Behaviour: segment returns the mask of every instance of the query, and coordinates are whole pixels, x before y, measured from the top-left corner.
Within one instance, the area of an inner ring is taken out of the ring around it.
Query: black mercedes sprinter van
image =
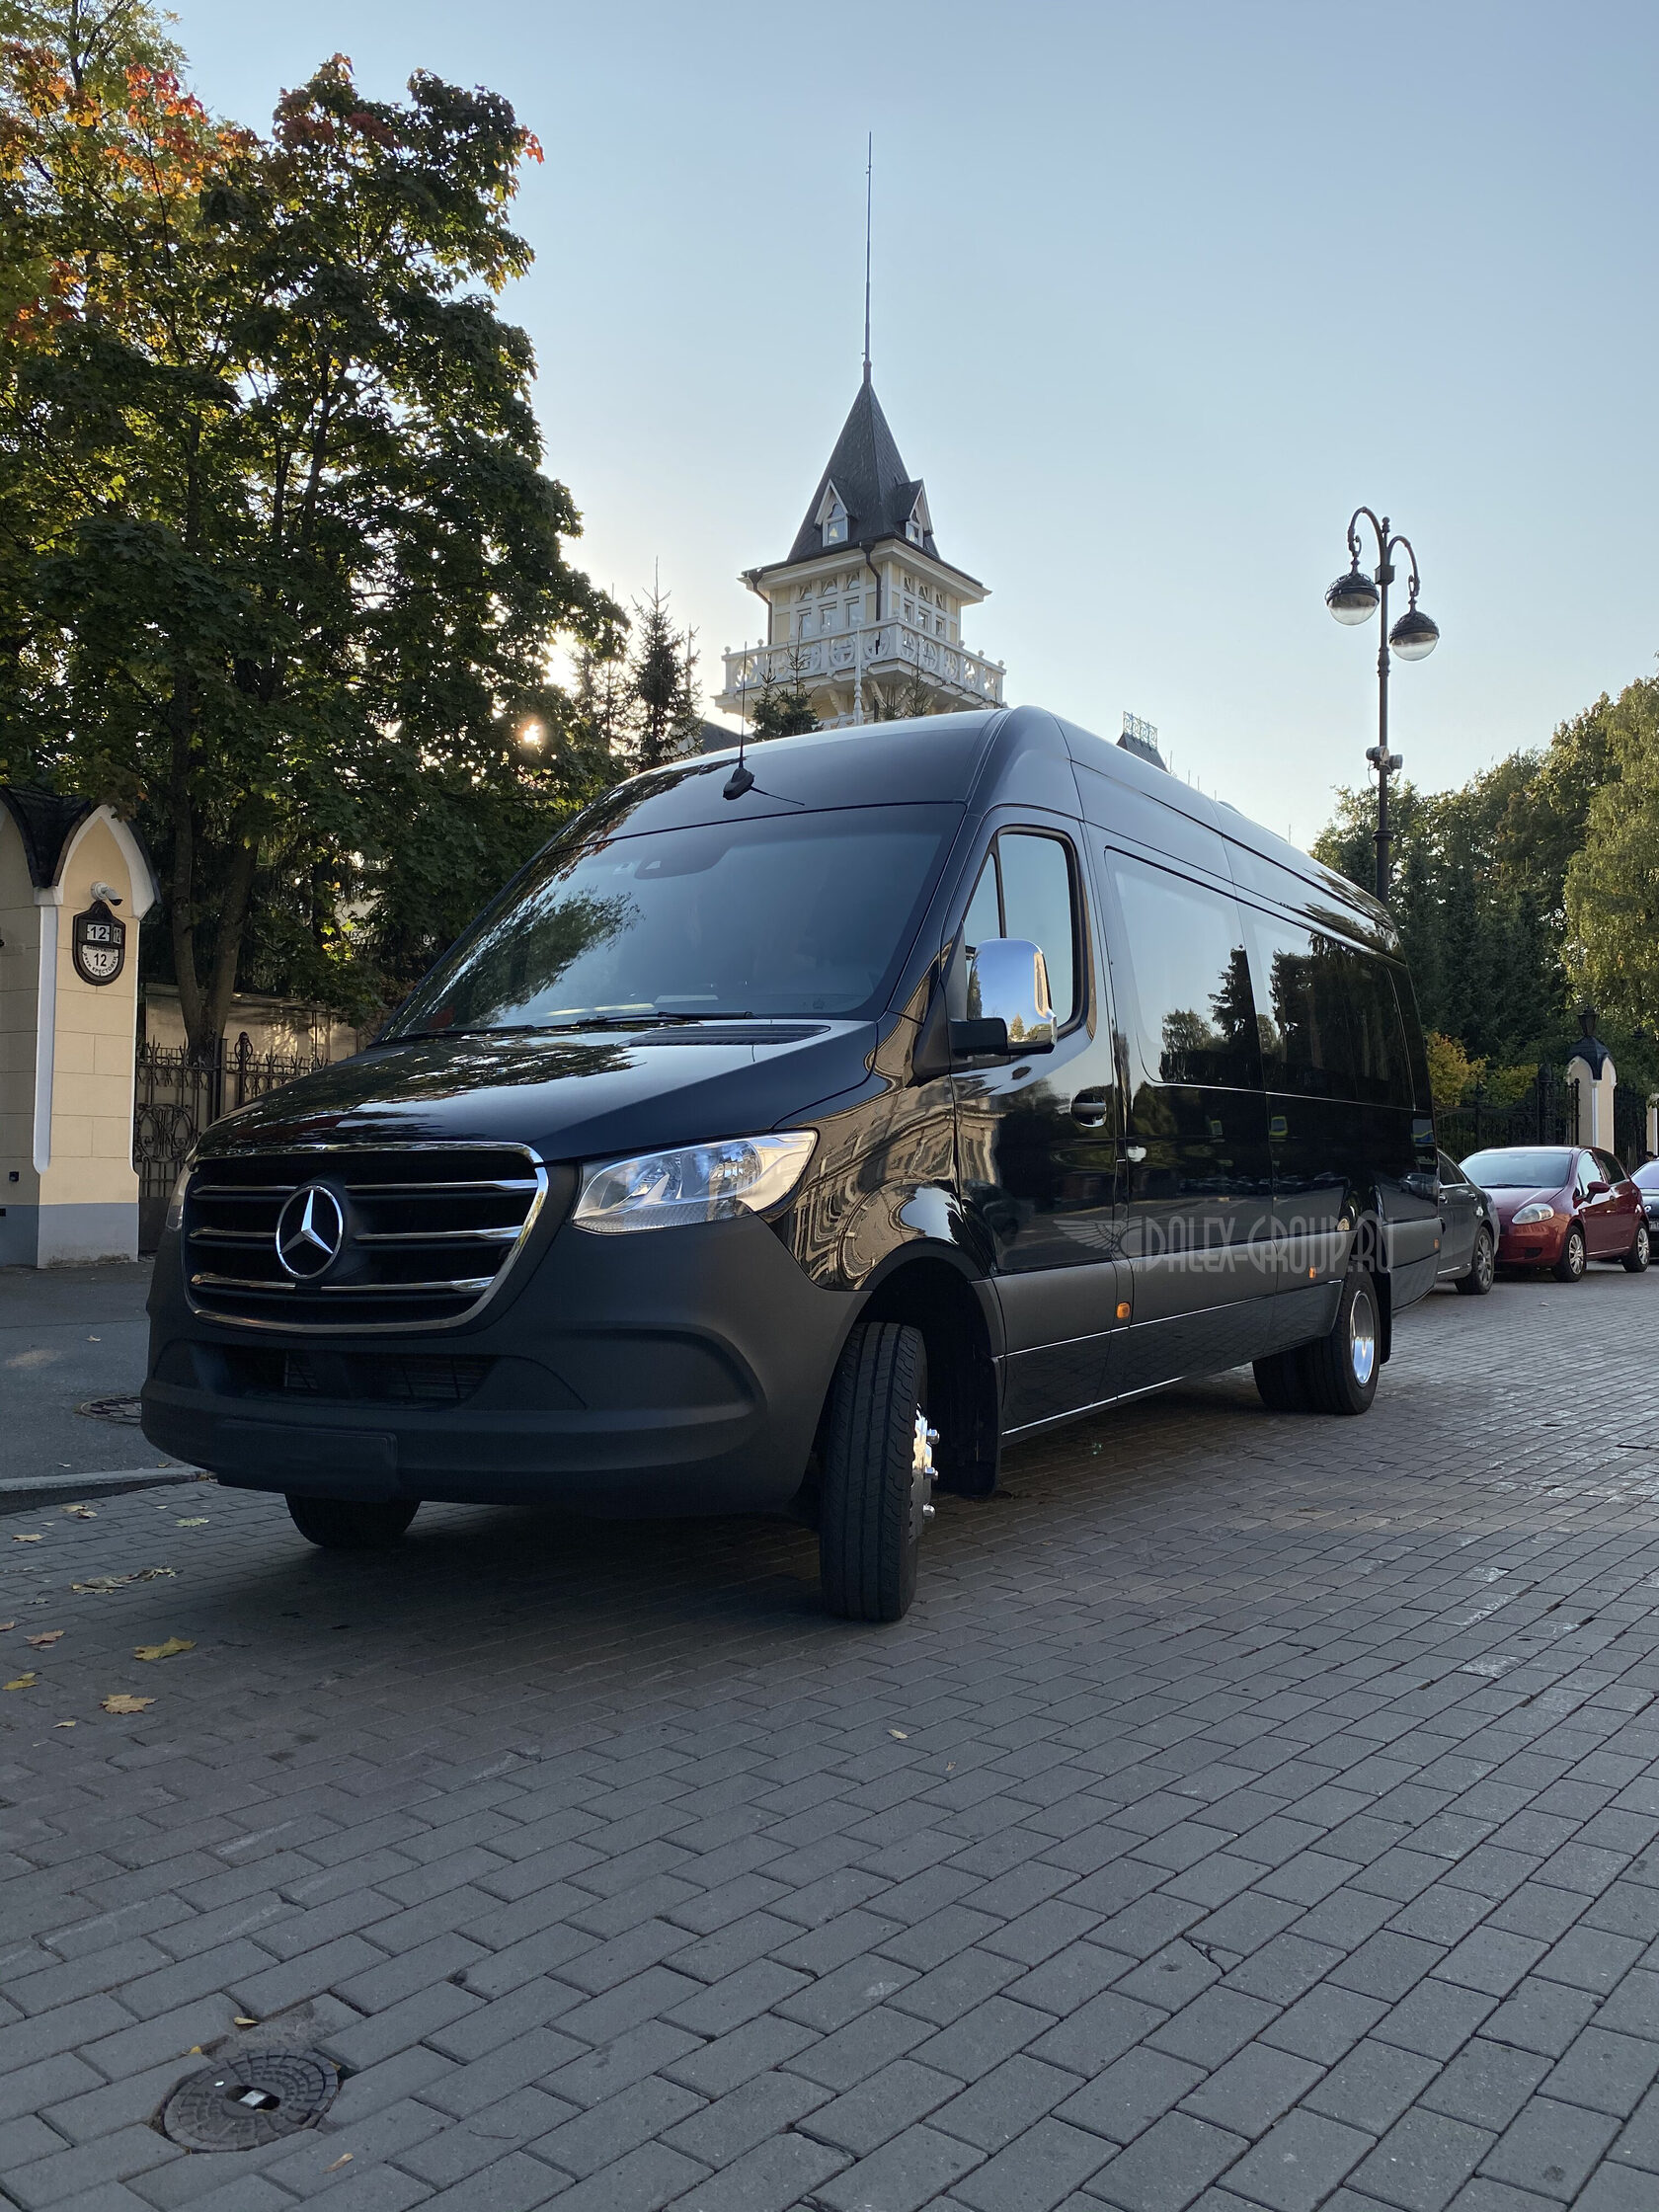
[[[228,1116],[207,1133],[176,1190],[154,1277],[143,1427],[152,1444],[236,1485],[284,1493],[298,1529],[321,1545],[393,1541],[423,1501],[552,1501],[597,1514],[793,1511],[819,1528],[825,1603],[852,1619],[893,1620],[909,1604],[930,1485],[983,1494],[995,1484],[1000,1443],[1173,1381],[1250,1363],[1270,1407],[1355,1415],[1370,1406],[1395,1314],[1434,1284],[1439,1232],[1434,1125],[1414,995],[1384,909],[1291,845],[1114,746],[1029,706],[817,733],[642,773],[586,811],[523,869],[359,1055]]]

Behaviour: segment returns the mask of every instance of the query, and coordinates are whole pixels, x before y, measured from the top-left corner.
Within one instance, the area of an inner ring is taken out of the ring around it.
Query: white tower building
[[[877,399],[866,361],[862,385],[785,560],[745,572],[742,579],[767,608],[764,642],[725,652],[725,684],[715,704],[747,719],[765,686],[806,688],[821,724],[834,726],[919,712],[934,713],[1002,703],[1003,668],[971,651],[962,640],[963,612],[988,596],[986,586],[942,559],[937,551],[924,484],[909,477]]]

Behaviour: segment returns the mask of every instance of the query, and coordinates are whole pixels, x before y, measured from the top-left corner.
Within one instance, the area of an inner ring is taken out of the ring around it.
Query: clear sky
[[[578,559],[625,599],[648,588],[655,560],[718,688],[720,650],[760,634],[740,569],[784,555],[860,378],[865,130],[876,133],[875,384],[910,473],[925,477],[940,552],[992,587],[966,641],[1007,664],[1009,698],[1041,702],[1112,736],[1126,706],[1156,723],[1176,770],[1306,842],[1374,741],[1376,629],[1340,630],[1321,605],[1352,508],[1368,501],[1412,536],[1443,642],[1429,662],[1395,669],[1393,744],[1424,786],[1453,784],[1656,665],[1659,601],[1654,545],[1659,13],[1650,0],[1331,8],[1327,1],[961,1],[791,8],[725,1],[174,0],[198,89],[212,107],[264,128],[277,91],[344,49],[367,92],[393,98],[416,66],[505,92],[547,149],[516,206],[538,262],[506,302],[535,341],[547,459],[586,516]]]

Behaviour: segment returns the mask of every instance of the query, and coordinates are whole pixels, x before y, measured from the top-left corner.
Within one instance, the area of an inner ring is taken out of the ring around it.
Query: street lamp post
[[[1403,766],[1402,756],[1388,750],[1388,683],[1390,651],[1404,662],[1425,659],[1439,641],[1438,625],[1417,606],[1420,581],[1414,550],[1402,533],[1391,533],[1390,521],[1363,506],[1355,511],[1346,531],[1351,570],[1329,587],[1324,598],[1335,619],[1348,626],[1362,623],[1380,609],[1382,633],[1378,663],[1379,696],[1379,742],[1366,755],[1378,771],[1379,807],[1376,840],[1376,887],[1378,900],[1386,907],[1390,897],[1390,835],[1387,819],[1388,776]],[[1386,594],[1395,575],[1391,556],[1401,548],[1410,561],[1407,609],[1389,631]],[[1361,538],[1358,526],[1363,516],[1376,534],[1379,560],[1372,578],[1360,571]]]

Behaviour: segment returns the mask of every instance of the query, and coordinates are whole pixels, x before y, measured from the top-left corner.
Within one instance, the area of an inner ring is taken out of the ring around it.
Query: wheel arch
[[[895,1320],[920,1328],[927,1355],[929,1417],[941,1434],[936,1456],[940,1488],[962,1495],[988,1495],[995,1488],[999,1454],[997,1344],[992,1333],[993,1301],[980,1295],[985,1287],[957,1256],[936,1249],[896,1254],[872,1283],[853,1324]]]

